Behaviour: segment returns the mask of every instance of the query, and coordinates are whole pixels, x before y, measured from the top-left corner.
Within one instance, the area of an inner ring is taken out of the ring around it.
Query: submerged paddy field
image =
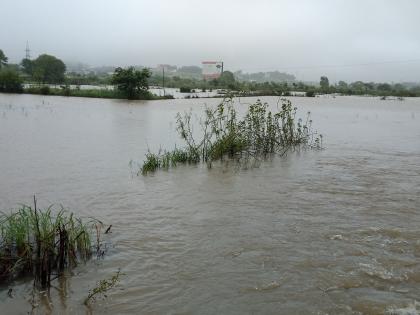
[[[220,99],[131,101],[0,94],[0,209],[6,213],[21,203],[30,204],[35,193],[41,209],[59,203],[79,217],[93,217],[112,225],[112,242],[103,258],[89,260],[54,280],[50,291],[37,291],[34,297],[32,279],[22,278],[0,284],[0,304],[11,314],[27,313],[34,309],[40,313],[84,313],[88,311],[107,314],[141,313],[148,314],[184,313],[189,314],[256,314],[288,314],[401,314],[419,307],[420,292],[420,98],[382,101],[372,97],[347,97],[289,98],[302,119],[310,111],[314,129],[323,134],[323,150],[298,150],[262,161],[252,167],[238,167],[227,161],[215,162],[210,169],[204,164],[182,165],[145,176],[136,176],[146,153],[183,144],[176,131],[176,114],[191,110],[193,117],[201,115],[205,106],[216,109]],[[98,282],[115,274],[120,269],[123,276],[106,298],[86,307],[83,302]],[[235,108],[241,115],[257,98],[235,99]],[[276,109],[278,97],[262,97],[272,110]]]

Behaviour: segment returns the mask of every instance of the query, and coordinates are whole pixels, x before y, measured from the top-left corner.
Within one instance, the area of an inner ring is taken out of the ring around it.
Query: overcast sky
[[[150,1],[134,0],[0,0],[0,47],[13,63],[24,58],[25,43],[28,39],[33,58],[42,53],[52,54],[66,61],[77,61],[93,65],[137,65],[154,66],[161,63],[180,65],[200,65],[202,60],[222,60],[225,64],[225,69],[234,71],[240,69],[249,72],[279,70],[294,74],[301,80],[318,80],[321,75],[328,75],[331,81],[420,81],[420,0],[299,0],[214,0],[208,1],[194,0],[156,0]]]

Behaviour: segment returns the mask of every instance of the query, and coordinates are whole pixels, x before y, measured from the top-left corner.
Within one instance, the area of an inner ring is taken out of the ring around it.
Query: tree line
[[[150,70],[145,68],[140,70],[130,67],[124,69],[120,67],[116,68],[113,75],[106,82],[116,87],[115,91],[79,91],[81,90],[71,91],[68,85],[71,83],[66,76],[66,66],[64,62],[58,58],[54,56],[46,54],[42,54],[33,60],[24,58],[19,65],[8,63],[8,58],[0,48],[0,92],[20,93],[25,92],[37,94],[49,94],[71,96],[103,97],[112,98],[143,99],[151,99],[153,97],[148,90],[149,86]],[[40,86],[23,89],[23,81],[39,84]],[[60,84],[60,89],[52,91],[48,84]]]
[[[180,89],[181,92],[190,92],[194,89],[208,90],[223,89],[243,95],[255,96],[272,95],[280,95],[287,96],[293,91],[306,93],[307,96],[314,96],[318,94],[330,94],[337,93],[345,95],[352,95],[397,96],[403,97],[420,96],[420,85],[408,86],[400,84],[365,82],[359,81],[348,83],[341,81],[335,84],[330,84],[328,77],[322,76],[318,84],[310,84],[294,81],[294,77],[289,77],[283,82],[248,80],[249,78],[230,71],[224,71],[219,78],[210,80],[199,79],[193,76],[182,77],[177,75],[163,77],[163,73],[153,72],[145,67],[141,69],[133,67],[123,68],[119,67],[114,70],[113,74],[98,76],[94,74],[88,74],[66,73],[66,66],[63,61],[52,55],[42,54],[33,60],[24,58],[19,65],[8,63],[8,59],[0,48],[0,92],[48,94],[71,96],[104,97],[109,98],[150,99],[154,98],[148,90],[149,85]],[[116,88],[112,91],[86,90],[73,90],[69,88],[70,83],[77,86],[84,84],[88,85],[103,84],[112,85]],[[23,82],[38,84],[38,87],[23,88]],[[60,84],[60,89],[50,89],[49,84]],[[284,74],[273,72],[270,77],[276,78]],[[197,69],[191,69],[183,67],[183,71],[196,71]]]
[[[207,81],[188,78],[181,78],[177,76],[169,77],[165,78],[165,87],[178,88],[182,90],[189,91],[193,89],[209,90],[216,89],[224,89],[239,92],[243,95],[281,95],[286,96],[293,92],[303,92],[308,96],[314,96],[317,94],[328,94],[357,95],[390,96],[413,97],[420,96],[420,85],[407,86],[399,83],[394,84],[356,81],[351,83],[341,81],[331,85],[327,76],[321,76],[318,84],[310,84],[302,82],[290,81],[277,82],[269,81],[262,82],[248,81],[243,81],[237,78],[234,73],[225,70],[222,75],[217,79]],[[163,81],[162,76],[154,74],[150,80],[150,84],[161,86]]]

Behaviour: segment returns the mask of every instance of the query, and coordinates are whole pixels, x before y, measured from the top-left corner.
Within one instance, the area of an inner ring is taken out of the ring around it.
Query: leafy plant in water
[[[33,273],[36,282],[43,287],[49,286],[54,277],[59,275],[65,269],[76,265],[80,261],[89,259],[95,250],[91,240],[91,236],[95,230],[99,231],[97,227],[103,225],[100,221],[92,219],[88,224],[61,208],[55,215],[51,206],[44,210],[37,209],[35,197],[33,206],[22,205],[20,209],[13,213],[0,215],[0,278],[12,278],[19,275]],[[96,251],[100,250],[99,235],[97,235]]]
[[[318,149],[322,148],[322,135],[318,135],[312,129],[312,122],[309,111],[305,121],[296,118],[297,107],[292,107],[291,101],[282,98],[281,108],[274,113],[269,110],[267,103],[263,103],[259,100],[253,104],[249,105],[248,110],[243,118],[239,120],[232,98],[227,98],[218,105],[216,109],[206,108],[203,117],[200,122],[202,135],[200,139],[193,135],[192,112],[187,112],[183,114],[178,113],[176,119],[178,133],[186,145],[184,149],[176,148],[172,151],[160,151],[156,154],[148,152],[140,172],[144,175],[161,168],[166,169],[173,167],[180,163],[196,163],[205,162],[210,168],[213,161],[226,158],[239,160],[253,158],[263,158],[276,153],[281,155],[294,148],[299,147],[314,148]]]
[[[97,284],[96,287],[90,290],[88,295],[84,301],[84,304],[87,305],[93,301],[96,300],[97,296],[102,296],[106,297],[106,292],[113,288],[120,280],[120,278],[121,274],[119,269],[111,278],[107,279],[100,280]]]

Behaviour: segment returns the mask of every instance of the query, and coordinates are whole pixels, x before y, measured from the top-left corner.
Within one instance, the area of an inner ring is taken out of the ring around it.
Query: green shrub
[[[203,162],[210,166],[214,160],[252,158],[264,157],[277,153],[284,154],[289,150],[299,146],[304,146],[310,148],[322,148],[322,135],[317,136],[312,130],[312,121],[308,112],[305,122],[295,118],[297,109],[286,99],[282,99],[282,105],[280,110],[274,113],[268,110],[268,104],[258,100],[256,103],[249,105],[248,110],[243,119],[238,119],[236,110],[233,105],[233,99],[227,98],[215,109],[206,108],[201,122],[202,136],[198,138],[193,136],[191,119],[192,113],[177,114],[177,130],[186,147],[182,149],[176,148],[172,151],[160,151],[156,154],[148,152],[140,172],[144,175],[161,168],[168,169],[180,163],[198,163]]]
[[[6,67],[0,69],[0,92],[20,93],[23,91],[22,84],[22,80],[17,72],[13,69]]]
[[[180,93],[191,93],[191,88],[189,87],[181,87],[180,89]]]
[[[46,85],[43,86],[39,89],[41,94],[44,95],[49,95],[51,91],[50,92],[50,87]]]

